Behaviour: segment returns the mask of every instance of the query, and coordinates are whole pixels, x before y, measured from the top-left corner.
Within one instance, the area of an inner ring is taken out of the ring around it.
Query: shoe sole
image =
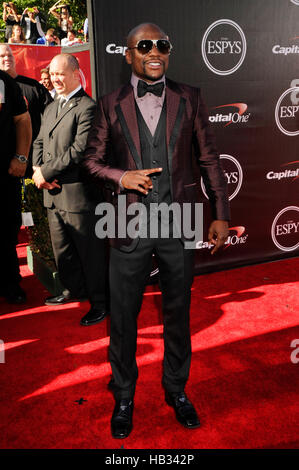
[[[104,320],[105,320],[106,316],[105,317],[99,320],[92,322],[88,323],[84,323],[80,322],[80,325],[83,326],[92,326],[101,322]]]
[[[128,437],[129,437],[129,436],[132,431],[133,427],[132,425],[127,435],[123,436],[117,436],[113,435],[113,434],[111,429],[111,434],[114,439],[124,439]]]
[[[56,303],[52,302],[48,302],[46,301],[45,300],[44,305],[51,306],[61,306],[66,304],[73,303],[83,302],[87,300],[88,299],[71,299],[73,300],[67,300],[59,303],[59,302]]]
[[[117,439],[124,439],[128,437],[129,437],[130,432],[128,435],[124,436],[114,436],[112,433],[112,438]]]

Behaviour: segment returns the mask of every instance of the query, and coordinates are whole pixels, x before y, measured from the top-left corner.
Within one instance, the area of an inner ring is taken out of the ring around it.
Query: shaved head
[[[80,70],[78,61],[75,56],[67,53],[63,53],[55,56],[52,60],[50,64],[50,74],[52,83],[55,88],[58,95],[62,95],[66,96],[80,85]]]
[[[13,79],[17,76],[15,59],[13,55],[12,51],[9,45],[5,44],[0,44],[0,70],[2,70],[9,74]]]
[[[168,38],[167,34],[157,25],[152,23],[141,23],[135,27],[128,33],[127,40],[127,46],[131,48],[134,44],[135,38],[139,33],[139,32],[148,31],[154,31],[158,32],[161,36],[161,37]]]
[[[63,63],[72,70],[78,70],[80,69],[78,61],[76,57],[71,54],[67,53],[63,53],[56,55],[52,60],[52,62],[56,62]]]

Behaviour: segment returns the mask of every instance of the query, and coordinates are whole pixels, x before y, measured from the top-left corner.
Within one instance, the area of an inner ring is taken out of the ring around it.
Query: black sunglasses
[[[169,54],[172,49],[172,46],[169,40],[165,39],[152,40],[150,39],[145,39],[138,41],[138,43],[133,47],[127,49],[134,49],[136,48],[140,53],[144,55],[149,53],[152,49],[154,45],[155,45],[159,52],[163,54]]]

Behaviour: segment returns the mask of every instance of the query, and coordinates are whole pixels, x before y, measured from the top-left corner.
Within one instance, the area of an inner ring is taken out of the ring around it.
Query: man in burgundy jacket
[[[197,200],[197,189],[192,167],[192,150],[197,155],[201,173],[210,199],[214,219],[209,230],[209,240],[214,245],[212,253],[224,244],[228,235],[229,208],[225,178],[208,124],[208,119],[199,89],[186,85],[179,84],[165,78],[171,47],[168,37],[157,25],[147,23],[137,26],[129,34],[127,40],[126,60],[132,70],[131,82],[100,99],[97,114],[89,135],[84,162],[85,169],[97,181],[103,183],[107,200],[117,206],[119,195],[125,196],[127,208],[134,202],[142,202],[147,209],[154,204],[190,203],[194,205]],[[194,250],[185,249],[183,238],[172,237],[174,230],[174,219],[169,218],[170,237],[123,238],[116,234],[110,241],[111,335],[109,352],[113,377],[110,383],[116,402],[111,421],[112,437],[117,438],[127,437],[132,429],[133,401],[138,372],[136,363],[137,317],[141,307],[143,293],[151,267],[152,254],[154,253],[159,267],[159,276],[163,302],[164,342],[163,383],[167,403],[174,408],[177,420],[186,427],[195,428],[199,426],[198,416],[184,389],[188,378],[191,358],[191,348],[189,320],[190,293],[193,276]],[[149,216],[146,224],[153,222]]]

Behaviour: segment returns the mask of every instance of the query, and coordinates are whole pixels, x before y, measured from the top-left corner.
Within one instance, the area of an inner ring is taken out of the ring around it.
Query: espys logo
[[[289,166],[293,166],[293,168],[288,168],[282,171],[274,171],[272,170],[267,173],[266,177],[267,179],[272,181],[281,180],[285,180],[291,179],[291,182],[293,182],[299,178],[299,160],[295,161],[294,161],[283,164],[282,167]]]
[[[246,39],[243,31],[239,25],[233,21],[228,19],[220,19],[210,25],[204,34],[202,41],[202,54],[204,62],[211,71],[219,75],[228,75],[234,73],[242,64],[245,58],[247,48]]]
[[[299,104],[297,99],[299,94],[299,87],[295,86],[288,89],[281,95],[277,102],[275,110],[275,117],[276,123],[281,132],[288,136],[295,136],[299,134]]]
[[[226,127],[233,123],[247,123],[250,117],[250,113],[245,114],[248,107],[246,103],[233,103],[217,106],[210,109],[213,110],[217,110],[223,108],[237,108],[238,111],[225,113],[218,112],[214,115],[209,116],[209,121],[213,123],[225,123],[224,127]]]
[[[238,193],[242,185],[243,179],[243,173],[242,168],[240,164],[236,158],[230,155],[226,154],[221,154],[220,157],[221,161],[224,171],[225,176],[227,180],[229,195],[229,200],[232,200]],[[207,195],[204,183],[201,177],[201,187],[204,194],[208,200],[208,195]]]
[[[282,46],[278,44],[274,45],[272,49],[273,54],[282,54],[286,56],[286,55],[293,54],[299,54],[299,45],[293,43],[292,45]],[[291,42],[298,41],[299,39],[299,37],[297,36],[290,39]]]
[[[283,251],[287,252],[296,250],[299,246],[299,207],[293,206],[288,206],[280,211],[276,216],[272,224],[271,233],[273,241],[277,248]]]
[[[224,250],[230,247],[231,246],[241,245],[246,243],[248,238],[248,234],[245,234],[245,227],[243,226],[238,226],[229,228],[229,229],[230,234],[225,244]],[[196,244],[196,249],[211,249],[214,245],[207,241],[198,241]]]

